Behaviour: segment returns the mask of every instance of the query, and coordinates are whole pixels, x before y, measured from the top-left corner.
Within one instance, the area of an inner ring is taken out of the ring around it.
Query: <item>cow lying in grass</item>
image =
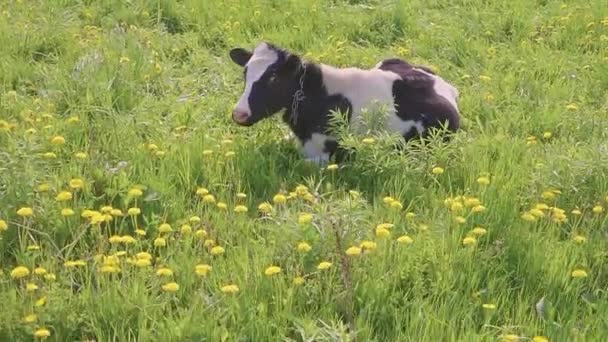
[[[289,126],[302,145],[307,159],[319,164],[326,164],[337,151],[338,144],[329,129],[332,110],[347,113],[347,117],[351,123],[371,104],[381,104],[389,108],[385,129],[402,135],[406,140],[428,134],[429,129],[444,127],[453,132],[459,128],[459,113],[457,104],[458,92],[454,87],[426,68],[411,65],[401,59],[386,59],[371,69],[348,68],[342,69],[327,65],[304,62],[299,56],[264,41],[251,52],[240,47],[230,50],[230,58],[244,69],[245,89],[233,111],[233,120],[240,125],[249,126],[284,109],[283,119]]]

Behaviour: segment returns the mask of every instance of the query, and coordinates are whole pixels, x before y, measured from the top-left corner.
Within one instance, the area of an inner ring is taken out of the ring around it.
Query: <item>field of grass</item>
[[[25,0],[0,3],[0,341],[337,341],[602,341],[608,336],[608,9],[605,0],[509,0],[409,0],[269,0],[177,1],[155,0]],[[249,128],[235,127],[229,114],[243,88],[242,70],[230,61],[227,51],[236,46],[251,48],[264,39],[323,63],[369,68],[388,56],[430,66],[459,89],[463,128],[449,144],[414,142],[401,153],[391,148],[395,138],[377,130],[343,132],[344,144],[358,151],[351,161],[324,169],[306,163],[293,141],[283,140],[288,128],[276,117]]]

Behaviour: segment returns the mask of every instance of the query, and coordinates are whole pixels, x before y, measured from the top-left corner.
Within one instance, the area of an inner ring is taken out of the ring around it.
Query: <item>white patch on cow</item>
[[[303,143],[303,150],[307,161],[312,162],[318,165],[323,165],[328,163],[330,157],[329,153],[325,152],[325,142],[328,140],[333,140],[328,136],[323,134],[317,133],[313,133],[310,139]]]
[[[414,128],[415,128],[418,134],[423,134],[425,130],[424,124],[420,121],[412,120],[403,120],[395,115],[391,115],[388,120],[388,124],[391,131],[399,132],[402,136],[408,133]]]
[[[459,95],[458,90],[439,76],[431,74],[421,69],[413,68],[417,71],[425,74],[433,78],[434,78],[434,91],[439,95],[443,97],[458,111],[457,99]]]
[[[247,69],[245,77],[245,89],[235,107],[236,111],[247,113],[251,116],[251,111],[248,100],[254,83],[260,79],[269,66],[275,63],[278,59],[278,54],[265,43],[260,43],[254,50],[252,56],[246,65]]]

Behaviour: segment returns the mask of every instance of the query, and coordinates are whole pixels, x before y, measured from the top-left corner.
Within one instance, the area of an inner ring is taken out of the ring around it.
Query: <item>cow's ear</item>
[[[229,54],[233,62],[243,67],[247,64],[252,55],[252,53],[242,48],[235,48],[231,50]]]
[[[281,67],[281,72],[287,74],[293,74],[300,70],[302,66],[302,61],[300,57],[296,55],[292,54],[289,54]]]

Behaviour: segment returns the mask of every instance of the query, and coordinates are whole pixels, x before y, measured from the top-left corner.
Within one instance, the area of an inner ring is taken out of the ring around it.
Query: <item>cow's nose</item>
[[[238,123],[245,123],[249,117],[249,115],[247,112],[235,109],[233,112],[233,120],[237,122]]]

